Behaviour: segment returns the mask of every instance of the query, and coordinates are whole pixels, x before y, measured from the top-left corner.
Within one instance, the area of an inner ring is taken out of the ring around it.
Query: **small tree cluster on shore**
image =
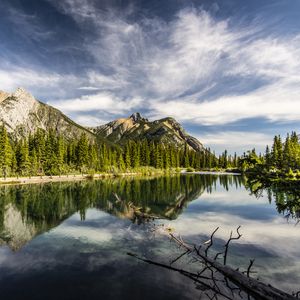
[[[288,134],[283,142],[280,135],[275,136],[271,147],[267,146],[264,154],[258,155],[254,149],[243,155],[239,160],[239,168],[244,171],[247,171],[261,173],[270,173],[288,176],[293,177],[295,176],[300,177],[300,147],[298,135],[294,132],[290,133],[292,134]]]

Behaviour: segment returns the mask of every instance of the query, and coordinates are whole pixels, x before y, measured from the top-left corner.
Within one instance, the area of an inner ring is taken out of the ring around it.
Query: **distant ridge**
[[[203,145],[195,138],[186,133],[182,126],[173,118],[169,117],[154,121],[150,121],[142,116],[138,111],[127,118],[121,118],[113,121],[101,126],[88,128],[99,137],[105,138],[114,143],[124,145],[129,140],[141,140],[145,139],[156,142],[173,145],[179,148],[183,148],[186,144],[191,149],[198,151],[203,151],[204,149]]]

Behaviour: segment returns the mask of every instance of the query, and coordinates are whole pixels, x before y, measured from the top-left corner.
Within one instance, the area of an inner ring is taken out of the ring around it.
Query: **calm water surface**
[[[140,262],[125,253],[132,252],[159,261],[168,262],[179,253],[177,248],[166,236],[152,232],[153,222],[142,222],[135,216],[132,205],[160,218],[153,223],[169,225],[187,241],[197,243],[203,243],[217,226],[221,227],[216,236],[216,250],[221,248],[232,230],[241,225],[242,238],[231,246],[228,260],[228,264],[242,269],[247,267],[250,258],[255,258],[254,269],[260,279],[289,292],[300,290],[300,233],[295,210],[285,210],[285,195],[266,190],[259,199],[254,196],[245,187],[243,178],[239,176],[195,175],[183,175],[174,177],[163,177],[151,179],[132,179],[128,178],[21,186],[0,186],[0,294],[3,299],[191,299],[199,298],[201,292],[195,288],[194,283],[179,274]],[[186,261],[183,260],[176,265],[186,267]]]

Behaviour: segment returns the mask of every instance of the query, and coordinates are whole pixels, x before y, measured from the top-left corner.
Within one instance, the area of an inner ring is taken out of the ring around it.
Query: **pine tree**
[[[29,157],[30,165],[30,175],[34,176],[35,175],[38,173],[38,162],[35,148],[34,147],[30,153]]]
[[[160,145],[158,145],[156,146],[155,159],[155,167],[158,169],[163,169],[163,159],[161,151],[161,149]]]
[[[97,147],[98,146],[90,144],[89,147],[88,154],[89,158],[88,162],[88,166],[90,170],[96,170],[98,166],[97,148]]]
[[[266,147],[265,156],[265,161],[267,170],[269,170],[272,164],[272,159],[271,155],[268,144]]]
[[[138,168],[140,165],[140,144],[138,143],[133,143],[132,146],[132,154],[133,152],[132,160],[132,164],[134,168]]]
[[[129,170],[131,167],[131,154],[130,147],[129,143],[127,143],[125,149],[125,165],[127,170]]]
[[[120,171],[124,172],[126,168],[126,167],[123,156],[122,152],[119,153],[118,166]]]
[[[64,140],[62,136],[58,136],[56,143],[56,150],[55,157],[56,155],[57,166],[59,173],[60,176],[64,169],[64,164],[65,148],[65,144]]]
[[[12,148],[8,137],[7,132],[4,126],[1,126],[0,129],[0,168],[2,171],[3,177],[6,178],[6,177],[9,173],[11,168],[12,158],[13,153],[12,152]]]
[[[16,150],[16,154],[17,170],[18,174],[23,175],[28,175],[29,173],[30,168],[29,151],[28,143],[26,139],[23,139],[18,142]]]
[[[189,154],[188,149],[186,144],[185,143],[184,158],[184,167],[187,168],[190,166]]]
[[[78,167],[81,169],[82,173],[88,164],[89,155],[88,152],[89,145],[87,137],[85,133],[82,133],[79,140],[77,145],[77,149],[76,154],[77,152],[77,157]]]

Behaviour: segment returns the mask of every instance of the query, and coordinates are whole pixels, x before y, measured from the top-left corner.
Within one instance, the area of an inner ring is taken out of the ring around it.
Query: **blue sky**
[[[262,151],[276,133],[283,135],[293,130],[300,131],[300,0],[266,1],[221,0],[215,1],[166,0],[162,1],[30,0],[1,0],[0,39],[0,90],[11,91],[20,86],[24,87],[41,100],[58,108],[82,125],[95,126],[138,111],[150,119],[172,116],[182,123],[187,131],[218,153],[225,148],[240,153],[253,147]]]

